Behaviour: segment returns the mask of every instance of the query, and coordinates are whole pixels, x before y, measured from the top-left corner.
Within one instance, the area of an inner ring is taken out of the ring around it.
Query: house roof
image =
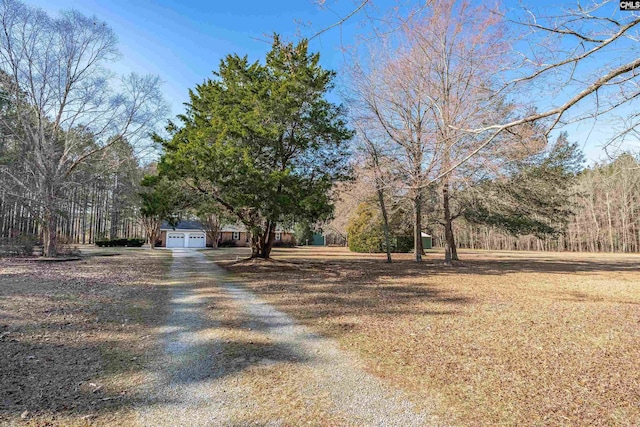
[[[242,224],[226,224],[221,227],[221,232],[246,232],[246,227]]]
[[[181,220],[174,227],[169,224],[168,221],[163,221],[161,224],[161,230],[203,230],[202,222],[195,220]],[[221,227],[221,232],[247,232],[246,227],[242,224],[226,224]],[[289,232],[291,231],[285,230],[278,226],[276,229],[277,232]]]
[[[202,225],[200,221],[192,220],[180,220],[175,226],[175,227],[169,224],[168,221],[163,221],[161,225],[161,230],[171,230],[176,229],[176,230],[180,229],[185,230],[201,230],[203,229]]]
[[[242,224],[226,224],[221,226],[221,232],[245,232],[247,231],[246,227]],[[283,229],[282,227],[278,226],[276,226],[276,230],[274,230],[278,233],[290,233],[293,231]]]

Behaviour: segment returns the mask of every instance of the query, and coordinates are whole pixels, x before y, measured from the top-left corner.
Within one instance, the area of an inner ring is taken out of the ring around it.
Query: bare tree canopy
[[[609,126],[606,146],[619,147],[626,142],[638,146],[638,127],[640,116],[638,105],[639,86],[638,77],[640,62],[640,11],[622,10],[618,0],[591,0],[586,2],[575,1],[555,5],[539,6],[537,2],[521,1],[517,5],[483,2],[480,7],[501,18],[505,24],[510,43],[511,60],[508,66],[496,64],[493,79],[500,82],[504,92],[513,95],[508,98],[521,108],[521,114],[508,120],[490,122],[480,126],[469,126],[461,128],[471,133],[484,134],[487,146],[493,142],[493,136],[524,123],[543,122],[548,131],[566,124],[598,118]],[[359,30],[353,45],[342,47],[351,54],[348,62],[368,54],[368,47],[372,44],[385,45],[391,34],[404,32],[437,10],[439,2],[435,0],[415,3],[399,2],[392,8],[386,10],[372,0],[354,3],[352,11],[318,34],[343,25],[348,19],[358,22]],[[386,47],[395,52],[401,43]],[[323,7],[328,8],[327,2],[322,1]],[[452,6],[460,2],[449,2]]]
[[[522,96],[515,99],[522,104],[535,107],[537,112],[523,115],[520,119],[473,128],[473,132],[493,131],[499,132],[526,122],[543,121],[548,131],[564,124],[605,117],[613,128],[609,144],[622,143],[631,136],[637,137],[639,84],[638,79],[640,71],[640,13],[620,9],[618,1],[608,1],[577,2],[574,6],[537,9],[524,6],[500,13],[509,22],[514,38],[513,47],[514,59],[510,69],[500,70],[505,88]]]
[[[95,17],[87,17],[74,10],[61,12],[56,18],[16,0],[2,0],[0,4],[0,86],[3,108],[0,121],[4,141],[10,141],[12,155],[0,157],[2,172],[0,183],[8,193],[31,200],[30,206],[43,225],[45,251],[47,255],[56,255],[56,219],[62,191],[71,184],[74,171],[86,160],[120,140],[135,145],[146,139],[157,123],[166,117],[167,108],[159,89],[160,81],[157,76],[141,76],[134,74],[119,78],[108,70],[109,63],[118,58],[117,39],[111,28]]]
[[[473,7],[467,2],[452,3],[439,0],[431,2],[429,10],[403,25],[401,29],[378,38],[361,61],[354,61],[350,71],[351,84],[350,89],[353,118],[367,155],[377,167],[384,163],[388,169],[395,170],[396,182],[401,182],[405,193],[412,201],[415,215],[414,234],[417,262],[421,259],[421,215],[426,189],[437,184],[443,196],[444,214],[443,225],[448,229],[447,263],[456,258],[451,222],[457,214],[450,212],[449,200],[453,182],[473,173],[477,168],[489,168],[488,147],[479,155],[479,147],[485,146],[484,135],[466,132],[463,128],[502,121],[504,117],[513,117],[514,106],[506,102],[502,88],[494,76],[496,68],[509,66],[509,48],[502,19],[484,8]],[[507,149],[520,141],[494,137],[490,156],[499,159],[518,150]],[[474,161],[465,163],[466,171],[461,168],[463,161],[472,157]],[[517,130],[520,135],[525,128],[521,126]]]

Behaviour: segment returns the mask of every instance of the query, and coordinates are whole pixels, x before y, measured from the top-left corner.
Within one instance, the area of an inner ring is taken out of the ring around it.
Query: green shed
[[[421,235],[421,237],[423,249],[431,249],[432,247],[432,236],[422,232]]]
[[[313,238],[311,244],[311,245],[318,246],[325,246],[325,237],[323,234],[319,233],[315,233],[313,234]]]

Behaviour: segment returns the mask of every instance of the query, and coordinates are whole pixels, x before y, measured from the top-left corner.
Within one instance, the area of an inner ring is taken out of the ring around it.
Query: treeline
[[[567,208],[573,212],[564,231],[555,236],[516,235],[506,232],[497,226],[479,225],[461,219],[455,229],[456,243],[462,248],[496,250],[566,251],[581,252],[640,252],[640,159],[628,154],[623,154],[612,161],[598,164],[586,169],[577,176],[573,197],[567,201]],[[438,228],[433,228],[434,246],[442,246],[444,242],[444,232]]]
[[[116,35],[107,24],[73,11],[52,15],[19,1],[3,2],[0,13],[0,236],[7,244],[37,242],[42,244],[44,256],[56,257],[60,243],[92,243],[96,238],[141,235],[140,228],[134,219],[136,203],[131,199],[137,194],[136,185],[142,178],[133,152],[150,143],[149,136],[166,117],[168,109],[160,91],[160,81],[157,76],[132,74],[118,76],[109,70],[110,65],[119,55]]]
[[[139,219],[139,203],[140,182],[145,170],[138,162],[131,146],[125,143],[118,143],[111,146],[103,155],[93,158],[76,173],[72,182],[67,183],[59,197],[58,212],[56,219],[56,228],[60,244],[92,244],[101,239],[140,238],[144,237],[144,231]],[[32,194],[15,194],[0,188],[0,244],[13,246],[39,244],[42,240],[41,207]]]

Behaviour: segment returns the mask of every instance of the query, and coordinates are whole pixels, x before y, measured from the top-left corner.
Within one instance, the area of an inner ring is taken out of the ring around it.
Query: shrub
[[[33,256],[34,248],[39,245],[38,236],[34,235],[19,235],[13,238],[1,239],[0,242],[0,256]]]
[[[131,239],[128,239],[128,241],[127,246],[132,247],[142,247],[144,244],[145,243],[145,239],[140,239],[135,238]]]
[[[95,244],[100,247],[141,247],[145,244],[145,239],[131,238],[133,239],[115,239],[111,240],[107,239],[103,240],[96,240]]]
[[[291,241],[275,241],[273,245],[273,247],[286,248],[292,248],[296,246],[295,241],[293,240]]]
[[[234,240],[225,240],[219,243],[218,247],[224,248],[222,247],[236,247],[236,241]]]
[[[362,203],[356,211],[355,216],[351,218],[347,229],[348,235],[348,245],[351,252],[370,253],[387,252],[385,243],[382,219],[377,208],[373,204]],[[399,235],[392,233],[398,228],[392,228],[389,241],[391,252],[397,253],[413,251],[414,247],[413,237],[409,235]]]
[[[382,227],[381,219],[378,214],[372,206],[362,202],[357,209],[354,217],[352,217],[347,228],[349,249],[353,252],[367,253],[380,252],[384,241]]]

